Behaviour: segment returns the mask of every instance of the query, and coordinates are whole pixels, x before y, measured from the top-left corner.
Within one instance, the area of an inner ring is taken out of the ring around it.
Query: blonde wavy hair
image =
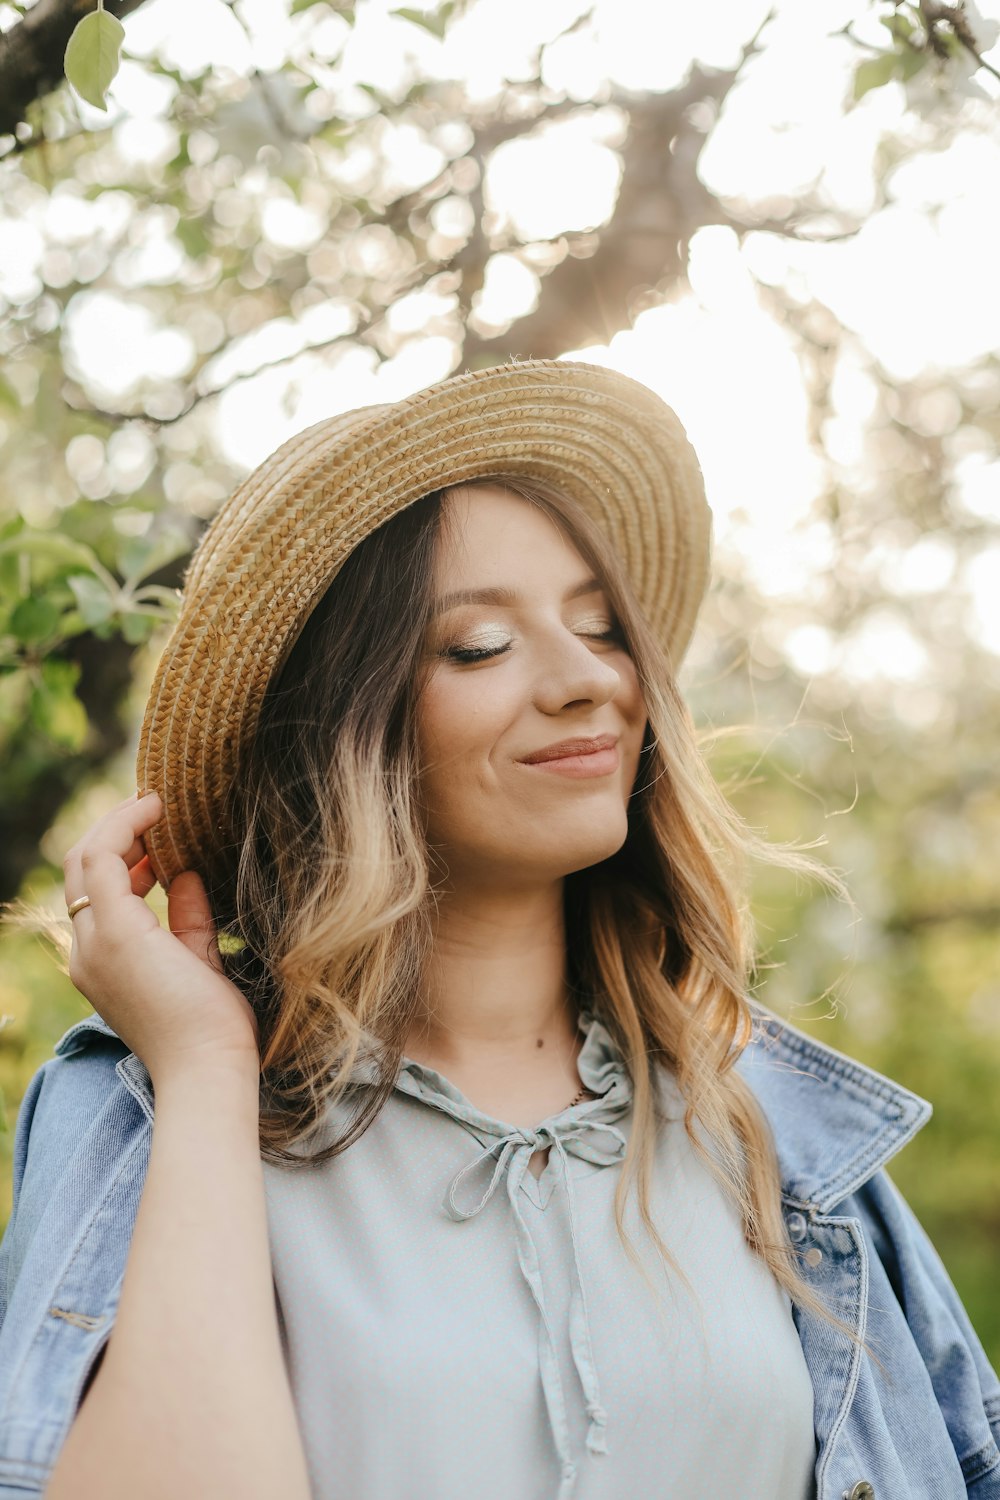
[[[347,1148],[373,1121],[392,1093],[410,1027],[423,1011],[422,976],[432,948],[433,858],[425,839],[417,793],[419,768],[415,728],[431,609],[433,562],[448,491],[437,491],[399,513],[356,547],[306,624],[266,697],[256,738],[231,793],[229,826],[243,831],[241,842],[205,874],[228,973],[248,993],[259,1023],[262,1073],[261,1152],[271,1162],[312,1167]],[[642,1223],[666,1263],[677,1269],[650,1212],[650,1181],[659,1122],[657,1069],[671,1069],[686,1103],[685,1125],[695,1147],[739,1211],[746,1242],[794,1301],[854,1336],[804,1281],[785,1228],[774,1144],[762,1109],[734,1066],[752,1034],[747,991],[755,953],[746,890],[747,859],[760,858],[837,883],[838,878],[791,846],[765,843],[737,816],[711,775],[664,649],[644,618],[624,569],[610,542],[575,502],[533,482],[498,474],[476,482],[501,485],[549,514],[601,577],[643,690],[648,722],[623,845],[613,856],[565,878],[567,965],[573,996],[598,1014],[622,1052],[633,1085],[634,1117],[615,1199],[616,1228],[633,1263],[643,1268],[623,1222],[629,1193],[635,1185]],[[351,1105],[345,1129],[315,1150],[317,1128],[332,1104]],[[358,1088],[355,1065],[362,1054],[369,1059],[368,1082]]]

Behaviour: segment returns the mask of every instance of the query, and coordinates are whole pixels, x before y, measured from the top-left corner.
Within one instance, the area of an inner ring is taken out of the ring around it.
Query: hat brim
[[[533,361],[459,375],[390,406],[371,407],[325,419],[287,441],[240,484],[208,527],[188,569],[179,617],[157,665],[140,733],[136,784],[161,794],[165,816],[144,836],[153,869],[164,886],[184,869],[201,869],[232,833],[222,825],[224,799],[255,728],[266,690],[309,616],[352,549],[387,519],[433,490],[479,478],[504,475],[543,482],[578,502],[606,534],[621,558],[648,620],[677,667],[689,640],[709,576],[710,519],[699,462],[675,413],[647,387],[612,370],[577,362]]]

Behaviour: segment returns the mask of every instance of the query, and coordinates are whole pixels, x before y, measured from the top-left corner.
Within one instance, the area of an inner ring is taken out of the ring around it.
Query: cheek
[[[648,721],[646,706],[637,671],[632,660],[628,659],[620,669],[622,682],[619,692],[616,696],[616,706],[628,726],[628,737],[631,743],[630,763],[628,767],[633,781],[637,773]]]
[[[626,657],[619,669],[622,681],[618,697],[625,711],[630,717],[644,710],[644,703],[637,668],[631,657]]]
[[[486,689],[484,673],[479,682],[438,671],[428,681],[421,696],[417,714],[417,738],[424,778],[428,783],[460,773],[464,762],[479,765],[487,756],[503,728],[504,710],[495,681],[491,692]]]
[[[635,726],[638,722],[644,725],[646,718],[646,709],[637,670],[631,658],[627,658],[617,666],[621,677],[621,684],[615,699],[616,705],[623,717],[630,726]]]
[[[417,732],[422,761],[430,769],[447,749],[454,753],[460,749],[470,731],[469,715],[463,709],[459,696],[450,690],[451,685],[444,679],[443,674],[437,674],[430,679],[423,692],[417,717]]]

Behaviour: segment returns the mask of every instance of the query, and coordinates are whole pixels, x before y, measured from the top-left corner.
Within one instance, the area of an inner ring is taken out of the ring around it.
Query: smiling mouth
[[[563,741],[554,743],[523,758],[523,764],[538,764],[557,759],[586,756],[612,749],[617,745],[619,736],[605,734],[598,736],[569,738]]]
[[[520,762],[535,773],[554,773],[578,779],[587,779],[610,775],[618,769],[620,762],[617,744],[613,743],[588,752],[571,753],[534,761]]]

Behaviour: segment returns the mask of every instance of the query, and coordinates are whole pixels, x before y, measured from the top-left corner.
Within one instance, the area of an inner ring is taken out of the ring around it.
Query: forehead
[[[574,542],[557,520],[542,508],[501,485],[457,487],[444,493],[443,518],[436,551],[435,572],[441,584],[477,583],[485,584],[499,579],[502,574],[529,575],[557,568],[562,576],[572,577],[590,570]]]

